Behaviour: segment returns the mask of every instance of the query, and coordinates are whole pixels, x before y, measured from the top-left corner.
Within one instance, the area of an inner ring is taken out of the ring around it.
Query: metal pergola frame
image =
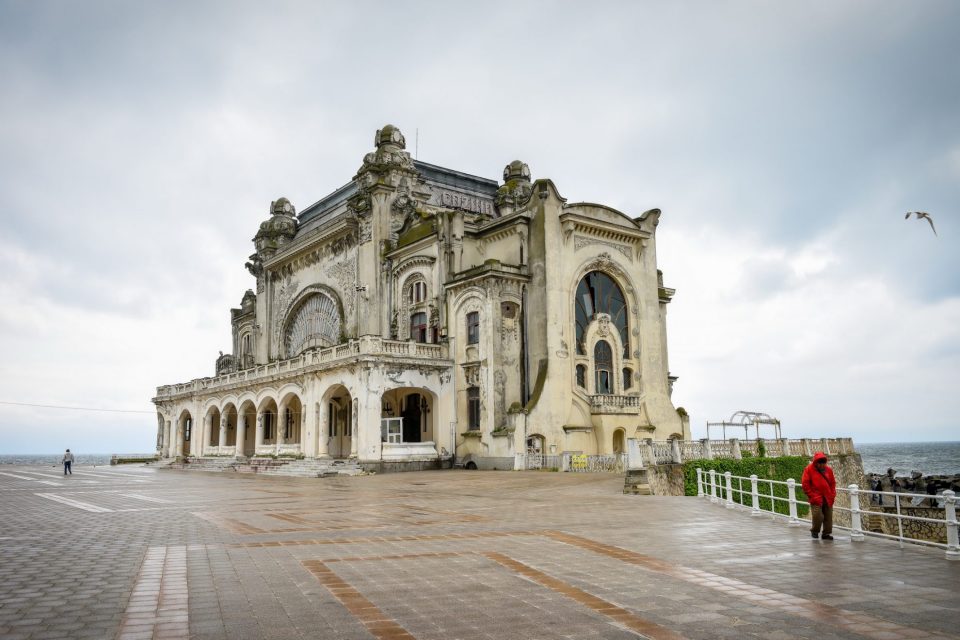
[[[749,429],[753,427],[756,439],[760,439],[760,425],[769,425],[773,427],[775,439],[781,439],[781,423],[779,419],[762,412],[740,410],[735,412],[727,421],[713,422],[707,421],[707,439],[711,437],[710,433],[711,427],[721,427],[723,440],[727,440],[726,428],[744,429],[744,439],[749,439]]]

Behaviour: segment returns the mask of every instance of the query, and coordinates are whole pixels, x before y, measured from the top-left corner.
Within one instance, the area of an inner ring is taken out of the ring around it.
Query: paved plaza
[[[841,534],[834,543],[811,540],[807,530],[692,498],[622,495],[622,476],[528,472],[441,471],[326,479],[282,478],[160,470],[144,467],[80,467],[67,479],[57,467],[0,466],[0,638],[383,638],[772,638],[960,638],[960,563],[945,561],[942,552],[875,540],[854,544]]]

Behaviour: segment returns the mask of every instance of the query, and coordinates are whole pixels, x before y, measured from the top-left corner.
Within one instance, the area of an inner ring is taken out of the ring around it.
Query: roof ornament
[[[529,165],[519,160],[514,160],[505,166],[503,173],[504,183],[498,190],[495,199],[496,206],[501,210],[501,215],[507,215],[527,202],[532,194],[531,175]]]

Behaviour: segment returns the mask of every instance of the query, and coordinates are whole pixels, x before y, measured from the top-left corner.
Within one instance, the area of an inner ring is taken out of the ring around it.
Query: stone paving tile
[[[77,478],[62,478],[41,467],[12,467],[0,476],[0,635],[4,638],[425,638],[818,638],[958,638],[960,564],[944,560],[941,552],[872,540],[857,545],[841,536],[832,544],[809,540],[806,530],[692,499],[621,495],[622,478],[610,475],[450,471],[329,479],[265,478],[124,468],[121,475],[108,469],[78,469]]]

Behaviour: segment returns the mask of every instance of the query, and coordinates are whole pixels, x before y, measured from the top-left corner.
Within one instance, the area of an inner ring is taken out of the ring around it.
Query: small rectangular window
[[[420,343],[427,343],[427,315],[423,312],[412,314],[410,322],[410,339]]]
[[[469,421],[469,430],[480,430],[480,408],[479,387],[469,387],[467,390]]]
[[[479,341],[479,312],[471,312],[466,315],[467,329],[467,344],[477,344]]]
[[[632,370],[628,368],[623,368],[623,385],[624,389],[628,389],[632,387]]]
[[[586,387],[585,379],[586,373],[586,367],[583,365],[577,365],[576,370],[576,382],[579,387],[584,388]]]
[[[596,393],[599,394],[611,394],[609,371],[603,370],[598,370],[596,384],[597,384]]]

